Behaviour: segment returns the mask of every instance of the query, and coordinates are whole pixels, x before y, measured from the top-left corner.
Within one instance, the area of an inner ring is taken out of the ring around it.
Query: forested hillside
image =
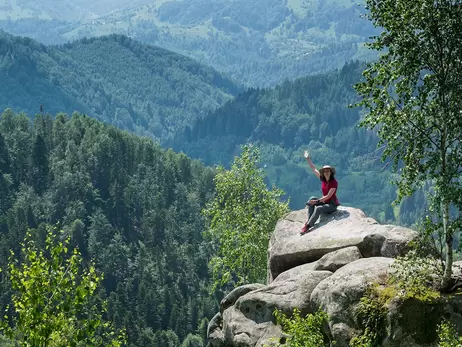
[[[43,0],[39,7],[34,1],[0,0],[0,28],[19,35],[27,35],[46,43],[58,43],[81,38],[105,35],[115,33],[127,35],[145,42],[184,54],[229,75],[243,84],[250,86],[268,86],[309,74],[339,68],[348,60],[373,56],[361,46],[371,36],[377,33],[371,24],[361,16],[365,11],[363,1],[347,0],[252,0],[173,0],[137,1],[119,0],[110,3],[106,1],[91,2],[84,0],[57,3],[50,0]]]
[[[238,86],[212,69],[201,65],[186,57],[158,48],[142,44],[124,36],[117,35],[78,41],[60,46],[46,46],[28,38],[15,37],[0,31],[0,109],[10,108],[32,114],[39,112],[41,103],[45,111],[52,113],[77,111],[137,133],[164,139],[171,137],[177,128],[188,124],[196,117],[221,105],[239,91]]]
[[[303,150],[310,150],[314,162],[318,167],[328,164],[336,166],[340,186],[338,195],[342,204],[358,207],[382,221],[394,221],[397,217],[401,223],[410,224],[415,220],[413,214],[416,206],[413,201],[407,201],[396,212],[389,206],[395,197],[395,187],[390,184],[391,177],[389,167],[380,161],[381,151],[376,147],[377,139],[374,133],[366,131],[357,127],[360,116],[359,110],[347,107],[357,99],[352,85],[360,79],[363,65],[355,61],[345,65],[342,69],[328,74],[312,76],[285,83],[273,89],[250,89],[214,112],[200,119],[190,127],[186,128],[183,134],[177,138],[173,145],[176,150],[182,150],[190,156],[201,159],[207,164],[220,163],[228,166],[241,143],[252,142],[262,147],[262,161],[269,176],[270,181],[283,189],[291,200],[291,208],[302,209],[309,196],[320,194],[320,182],[312,173],[303,157]]]
[[[395,195],[394,188],[389,183],[389,171],[380,162],[374,134],[356,128],[360,116],[357,109],[347,109],[356,97],[352,85],[359,80],[362,67],[359,63],[348,64],[337,72],[307,77],[283,84],[271,89],[250,89],[231,99],[239,90],[238,86],[215,71],[177,54],[136,42],[124,36],[112,36],[82,40],[60,46],[46,46],[29,39],[2,34],[0,74],[0,107],[35,114],[42,104],[45,112],[72,112],[76,110],[127,130],[159,140],[164,145],[171,146],[211,165],[218,163],[228,165],[242,142],[255,142],[262,147],[262,157],[272,182],[283,188],[291,199],[291,208],[302,207],[308,195],[318,194],[318,184],[309,173],[301,155],[304,149],[311,149],[316,165],[329,163],[337,166],[342,182],[340,194],[343,203],[357,206],[383,221],[398,218],[401,223],[413,223],[412,203],[407,203],[400,213],[389,206]]]
[[[130,346],[152,347],[178,346],[185,338],[189,341],[203,338],[207,322],[203,317],[211,317],[216,309],[216,300],[207,292],[208,276],[207,262],[209,255],[201,233],[204,227],[200,211],[213,192],[213,171],[181,154],[163,150],[151,140],[135,136],[81,115],[67,116],[59,113],[54,121],[50,116],[38,115],[33,123],[24,115],[15,115],[7,109],[0,117],[0,267],[4,269],[12,249],[17,255],[27,228],[32,228],[36,240],[43,244],[47,225],[58,224],[79,248],[85,259],[95,258],[97,268],[105,273],[104,290],[99,295],[108,299],[109,319],[127,330]],[[11,285],[3,274],[0,278],[0,305],[3,309],[10,301]],[[186,337],[188,333],[195,333],[197,337]]]

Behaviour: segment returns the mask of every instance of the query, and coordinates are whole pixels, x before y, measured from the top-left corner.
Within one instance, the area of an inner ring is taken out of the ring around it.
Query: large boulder
[[[338,250],[327,254],[317,261],[297,266],[286,271],[278,275],[273,281],[274,282],[286,281],[299,275],[311,271],[322,271],[324,270],[334,272],[341,267],[349,263],[358,259],[363,258],[357,247],[353,246]]]
[[[283,337],[284,335],[280,327],[275,324],[271,321],[260,322],[256,322],[249,318],[242,312],[234,306],[232,306],[223,312],[223,323],[224,343],[220,347],[246,347],[263,346],[268,340]]]
[[[306,271],[285,281],[276,281],[270,285],[248,292],[249,286],[242,288],[234,293],[247,293],[236,299],[234,305],[225,308],[223,312],[222,328],[214,330],[214,335],[209,334],[210,346],[216,346],[211,343],[222,343],[217,346],[262,346],[283,337],[282,331],[275,323],[274,311],[278,309],[289,315],[293,312],[294,308],[299,308],[305,314],[311,312],[310,295],[314,288],[323,280],[333,274],[328,271]]]
[[[317,261],[325,255],[332,252],[349,247],[357,247],[363,257],[394,257],[406,253],[408,243],[417,236],[416,232],[407,228],[391,225],[382,225],[372,218],[368,217],[359,209],[347,207],[339,207],[337,211],[324,217],[310,232],[304,235],[300,235],[300,231],[306,220],[306,209],[292,212],[278,222],[269,244],[268,255],[268,283],[272,282],[280,273],[300,265]]]
[[[276,281],[265,287],[251,292],[239,298],[236,302],[235,307],[242,312],[247,317],[256,322],[274,321],[273,311],[276,309],[280,310],[289,315],[293,313],[294,308],[298,308],[304,316],[311,311],[310,297],[312,292],[320,282],[332,275],[331,271],[305,271],[299,275],[284,281]]]
[[[208,333],[208,347],[265,347],[283,345],[287,337],[275,323],[273,312],[276,308],[289,315],[297,307],[304,315],[322,308],[329,315],[326,333],[336,340],[338,347],[347,347],[351,338],[361,331],[356,310],[369,284],[386,285],[393,258],[406,252],[410,241],[418,235],[410,229],[391,225],[380,225],[374,219],[366,217],[361,210],[341,206],[337,212],[323,216],[312,231],[302,236],[298,234],[306,219],[306,210],[291,212],[278,222],[269,244],[268,255],[268,285],[254,284],[238,287],[227,295],[221,302],[220,311],[210,322]],[[388,310],[386,336],[381,346],[388,347],[408,346],[431,347],[435,346],[436,327],[444,316],[454,323],[458,332],[462,332],[462,299],[456,296],[452,299],[425,303],[414,300],[392,300]],[[454,278],[462,281],[462,262],[454,264]]]
[[[231,344],[225,341],[225,335],[223,329],[223,314],[227,309],[232,308],[234,311],[234,304],[240,297],[252,291],[266,287],[262,284],[254,283],[256,284],[249,284],[237,287],[234,289],[223,298],[220,303],[220,311],[209,322],[207,330],[208,342],[207,347],[224,347],[235,346]],[[242,322],[228,312],[225,317],[236,320],[232,325],[228,324],[227,327],[235,325],[254,325],[253,323],[247,320],[242,320]],[[236,339],[239,340],[245,336],[243,335]]]
[[[325,270],[334,272],[340,268],[352,262],[362,258],[362,256],[359,250],[356,246],[352,246],[335,251],[327,254],[317,261],[314,268],[316,270]]]
[[[309,263],[297,266],[286,271],[280,274],[276,277],[272,283],[274,282],[278,282],[287,281],[304,273],[307,272],[315,271],[316,265],[317,267],[317,262],[311,262],[313,263]]]
[[[208,342],[207,346],[210,347],[223,347],[225,346],[225,342],[224,335],[222,329],[222,316],[220,312],[218,312],[210,321],[207,328],[207,332]]]
[[[351,338],[358,332],[358,326],[356,308],[368,285],[372,283],[385,284],[388,277],[388,269],[395,259],[382,257],[377,257],[373,258],[363,258],[346,265],[338,270],[331,276],[320,282],[311,295],[311,302],[314,309],[322,308],[329,315],[329,325],[332,336],[337,342],[337,346],[342,347],[347,347]]]
[[[222,313],[229,307],[235,304],[236,300],[237,300],[242,296],[252,291],[266,287],[262,284],[256,283],[252,284],[243,285],[238,287],[234,289],[223,298],[220,303],[220,312]]]

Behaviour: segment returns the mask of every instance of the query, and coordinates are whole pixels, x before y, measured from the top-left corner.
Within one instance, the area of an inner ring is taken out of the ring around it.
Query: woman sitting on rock
[[[322,181],[322,191],[323,195],[321,198],[311,197],[307,203],[308,207],[308,219],[302,229],[301,234],[302,235],[309,231],[314,225],[321,214],[331,213],[337,210],[339,202],[336,196],[336,192],[339,184],[335,178],[335,168],[327,165],[318,170],[312,162],[308,152],[305,151],[304,155],[310,167],[314,173]]]

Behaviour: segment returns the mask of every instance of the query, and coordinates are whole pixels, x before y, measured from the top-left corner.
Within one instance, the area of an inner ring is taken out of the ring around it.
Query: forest
[[[108,301],[107,319],[113,321],[117,327],[127,329],[128,346],[181,346],[191,346],[188,341],[203,340],[209,317],[214,315],[220,291],[216,292],[217,297],[210,295],[207,263],[211,254],[209,246],[203,239],[204,222],[201,211],[214,192],[214,171],[187,157],[162,148],[151,140],[133,135],[80,114],[37,115],[32,122],[25,114],[16,114],[7,109],[0,117],[0,267],[5,270],[11,250],[20,255],[20,245],[28,229],[39,244],[44,244],[47,226],[58,226],[71,238],[71,247],[78,247],[86,263],[93,258],[97,270],[105,274],[102,290],[97,293],[99,297]],[[4,308],[11,301],[12,290],[7,276],[2,272],[0,279],[0,307]]]
[[[171,147],[203,162],[207,165],[229,165],[243,143],[254,142],[262,148],[262,162],[268,175],[268,182],[280,186],[291,200],[290,208],[302,208],[308,196],[319,194],[317,181],[309,173],[301,155],[306,148],[310,150],[317,165],[323,165],[327,162],[337,167],[341,185],[339,192],[342,204],[356,206],[382,221],[398,221],[403,224],[412,224],[415,219],[415,198],[394,208],[390,206],[396,195],[394,187],[389,184],[391,179],[389,167],[380,161],[381,152],[376,147],[377,139],[373,132],[357,128],[361,110],[347,107],[357,99],[352,85],[359,80],[364,64],[357,61],[347,63],[340,69],[323,74],[308,76],[270,88],[251,88],[244,91],[238,85],[217,72],[180,55],[143,44],[123,36],[116,35],[82,40],[59,46],[46,46],[28,38],[14,37],[3,32],[1,49],[5,56],[0,67],[0,75],[4,77],[0,90],[0,107],[7,107],[33,115],[43,107],[44,112],[52,114],[77,111],[136,134],[153,138],[165,147]]]
[[[86,0],[58,3],[48,0],[42,0],[41,7],[29,0],[22,0],[19,7],[7,1],[0,12],[0,28],[18,35],[25,35],[46,44],[60,44],[79,39],[115,34],[127,35],[146,44],[155,45],[184,55],[224,73],[247,87],[268,87],[309,74],[324,72],[341,67],[348,60],[374,58],[374,53],[365,49],[362,44],[379,32],[364,17],[364,1],[344,0],[321,1],[301,0],[282,1],[278,0],[192,0],[185,1],[163,0],[148,1],[144,0],[103,2],[92,3]]]
[[[201,117],[176,138],[172,145],[175,150],[184,152],[189,156],[200,159],[208,165],[219,163],[228,166],[239,151],[240,145],[250,142],[261,147],[262,164],[268,175],[268,185],[275,184],[286,192],[286,198],[290,196],[290,208],[302,209],[309,196],[316,196],[320,193],[319,182],[311,172],[303,157],[304,150],[309,150],[316,165],[321,166],[329,164],[335,166],[340,184],[338,194],[341,204],[359,208],[382,222],[398,222],[404,225],[412,225],[423,209],[424,203],[421,192],[395,207],[390,206],[396,197],[396,188],[389,183],[393,178],[389,163],[381,161],[383,148],[377,148],[378,140],[375,133],[358,127],[361,116],[359,108],[348,108],[358,100],[352,85],[361,78],[361,72],[365,65],[357,61],[345,64],[343,68],[326,74],[309,76],[282,84],[274,88],[258,89],[249,89],[213,112]]]
[[[425,289],[430,281],[438,294],[456,291],[460,285],[454,278],[453,262],[461,258],[460,237],[462,200],[460,135],[462,30],[460,2],[442,1],[440,6],[426,0],[420,0],[418,16],[409,1],[366,0],[372,10],[367,26],[357,20],[362,11],[350,0],[327,2],[256,0],[253,5],[243,0],[196,0],[130,4],[125,11],[119,0],[110,14],[100,7],[98,17],[88,12],[88,1],[79,0],[84,12],[73,13],[73,4],[66,4],[66,18],[51,17],[50,2],[42,11],[26,0],[19,11],[16,1],[1,4],[16,20],[0,15],[0,27],[39,38],[19,37],[0,30],[0,298],[0,308],[6,314],[0,322],[0,346],[11,347],[25,336],[9,334],[15,327],[23,309],[16,296],[31,284],[14,280],[15,270],[26,264],[24,276],[34,275],[32,269],[47,252],[51,263],[57,252],[72,250],[65,259],[88,269],[87,277],[73,281],[74,288],[84,284],[94,303],[108,306],[102,317],[124,333],[129,347],[204,347],[209,321],[218,310],[220,301],[236,283],[265,282],[267,244],[277,220],[288,210],[303,210],[308,197],[321,195],[319,179],[311,173],[302,153],[307,149],[316,166],[335,165],[340,205],[359,208],[379,222],[413,227],[421,232],[415,242],[410,265],[418,267],[429,259],[441,269],[441,279],[427,273],[416,282],[408,279],[423,274],[405,266],[412,276],[397,284]],[[373,38],[367,54],[362,44],[383,25],[388,32]],[[380,340],[373,327],[363,330],[371,335],[368,347]],[[29,239],[40,251],[27,253]],[[378,49],[387,52],[368,65]],[[50,246],[50,230],[60,230],[51,238],[58,242]],[[70,273],[63,267],[49,275]],[[412,30],[400,25],[405,18]],[[408,12],[400,19],[401,7]],[[258,168],[253,154],[258,152]],[[96,322],[91,328],[99,333]]]
[[[45,46],[32,39],[13,36],[0,31],[0,56],[3,57],[0,64],[0,109],[11,108],[18,112],[22,111],[32,115],[40,111],[40,105],[51,114],[66,112],[70,114],[75,111],[87,114],[100,120],[141,135],[150,136],[158,140],[172,137],[177,127],[182,127],[200,114],[214,109],[229,100],[242,89],[237,84],[211,68],[199,64],[193,60],[172,52],[152,46],[144,45],[125,36],[112,35],[100,38],[84,39],[59,46]]]

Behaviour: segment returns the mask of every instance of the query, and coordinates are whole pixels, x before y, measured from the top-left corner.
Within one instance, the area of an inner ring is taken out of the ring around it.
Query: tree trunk
[[[443,230],[445,237],[446,250],[445,269],[442,284],[443,290],[448,289],[452,284],[451,275],[452,277],[453,253],[453,236],[451,231],[448,226],[449,222],[449,202],[444,202],[442,207],[443,217]]]

